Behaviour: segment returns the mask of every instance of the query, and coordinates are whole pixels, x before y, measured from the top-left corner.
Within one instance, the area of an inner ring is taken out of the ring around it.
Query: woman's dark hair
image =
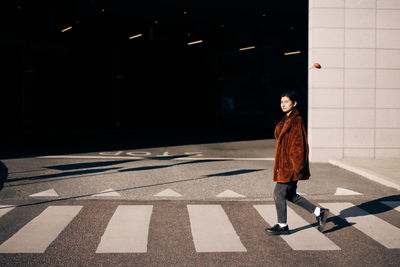
[[[291,90],[287,91],[286,90],[283,94],[282,92],[281,98],[286,96],[287,97],[293,102],[298,102],[298,96],[296,92]]]

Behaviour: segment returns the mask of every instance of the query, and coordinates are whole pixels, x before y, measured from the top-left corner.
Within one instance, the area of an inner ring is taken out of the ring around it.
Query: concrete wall
[[[380,158],[391,157],[400,158],[400,0],[309,0],[309,100],[308,129],[310,148],[310,160],[315,162],[354,157],[360,158]],[[323,68],[319,69],[313,68],[314,62],[319,62]]]

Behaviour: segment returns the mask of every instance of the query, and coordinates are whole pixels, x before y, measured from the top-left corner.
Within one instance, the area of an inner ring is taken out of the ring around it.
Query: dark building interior
[[[186,134],[201,131],[205,133],[218,132],[258,133],[267,138],[273,137],[273,128],[282,115],[279,104],[281,93],[287,89],[295,89],[302,100],[300,108],[306,123],[307,111],[308,6],[308,0],[198,1],[168,0],[131,1],[123,0],[104,1],[94,0],[7,0],[1,12],[0,65],[3,134],[58,132],[112,131],[121,133],[160,132],[179,132]]]

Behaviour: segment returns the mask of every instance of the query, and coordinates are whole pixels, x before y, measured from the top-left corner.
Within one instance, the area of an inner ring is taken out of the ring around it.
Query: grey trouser
[[[305,209],[311,213],[313,213],[316,207],[316,206],[303,197],[302,197],[296,193],[297,185],[297,181],[292,181],[288,183],[276,183],[274,191],[274,199],[277,212],[278,223],[287,223],[287,205],[286,200],[287,200]]]

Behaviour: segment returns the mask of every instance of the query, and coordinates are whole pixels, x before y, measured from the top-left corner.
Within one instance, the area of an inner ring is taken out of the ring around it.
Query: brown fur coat
[[[277,141],[275,153],[275,158],[273,178],[274,181],[282,183],[286,183],[291,181],[304,180],[309,178],[310,176],[308,156],[309,151],[306,133],[302,118],[298,110],[294,109],[285,121],[286,113],[284,118],[278,123],[275,129],[275,137]]]

